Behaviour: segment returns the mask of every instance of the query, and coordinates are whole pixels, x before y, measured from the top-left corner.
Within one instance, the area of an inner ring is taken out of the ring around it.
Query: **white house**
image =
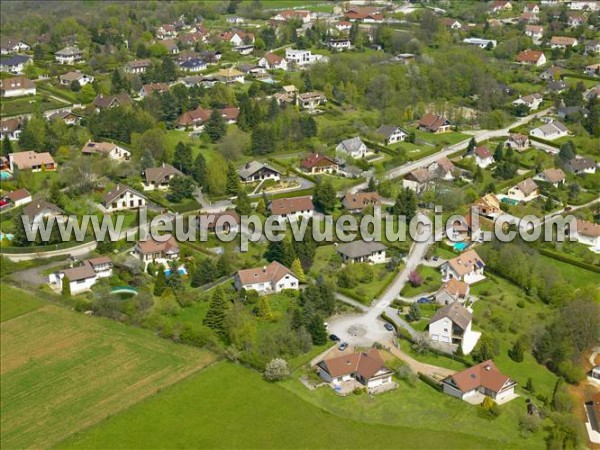
[[[73,46],[69,46],[55,53],[55,58],[58,63],[71,65],[76,64],[83,62],[83,51],[78,48],[79,47]]]
[[[236,290],[246,289],[246,291],[253,290],[261,294],[268,294],[281,292],[282,290],[289,289],[298,290],[299,286],[299,279],[287,268],[278,262],[274,261],[267,266],[260,268],[255,268],[238,270],[234,277],[234,283]]]
[[[560,185],[564,184],[566,180],[566,176],[562,169],[555,169],[551,168],[545,170],[534,177],[534,180],[538,180],[550,184],[555,187],[559,187]]]
[[[428,173],[429,171],[429,179],[432,180],[436,179],[440,180],[451,181],[455,179],[456,168],[452,162],[446,157],[442,157],[431,163],[427,168]]]
[[[374,241],[368,242],[360,240],[356,240],[351,242],[341,244],[337,246],[337,251],[342,257],[343,264],[360,263],[380,264],[385,262],[387,247],[379,242]]]
[[[564,168],[569,172],[573,173],[577,175],[584,174],[592,174],[596,173],[597,165],[596,161],[594,159],[585,157],[575,157],[565,163]]]
[[[17,190],[9,192],[6,196],[15,207],[22,206],[32,202],[32,195],[24,188],[22,188]]]
[[[5,72],[16,74],[21,74],[24,70],[27,65],[32,63],[33,61],[30,56],[22,55],[15,55],[0,59],[0,71]]]
[[[113,160],[120,161],[129,161],[131,157],[131,152],[115,144],[107,142],[98,142],[88,141],[82,149],[82,153],[85,155],[101,154]]]
[[[509,188],[508,193],[508,197],[512,199],[517,200],[521,202],[528,202],[534,199],[539,196],[539,187],[530,177]]]
[[[403,177],[402,184],[403,188],[407,188],[412,190],[419,194],[426,190],[430,185],[432,181],[432,173],[426,168],[419,168],[412,171]]]
[[[329,49],[342,51],[343,50],[347,50],[351,48],[351,41],[348,39],[342,38],[340,39],[330,39],[327,41],[327,45]]]
[[[533,129],[530,132],[530,136],[541,138],[547,140],[554,140],[564,136],[568,135],[569,131],[565,125],[555,120],[551,122]]]
[[[259,66],[270,70],[274,69],[278,69],[286,71],[288,70],[288,64],[287,60],[283,57],[273,53],[266,53],[258,62]]]
[[[19,77],[7,78],[0,80],[0,96],[4,98],[16,97],[36,94],[36,87],[35,83],[28,79],[22,76],[17,76]]]
[[[326,62],[329,60],[326,56],[318,54],[312,54],[311,50],[302,50],[287,48],[285,58],[289,62],[294,63],[299,66],[309,65],[318,62]]]
[[[600,11],[600,3],[596,0],[572,0],[569,4],[569,9],[576,11]]]
[[[31,225],[31,229],[34,231],[38,229],[40,225],[44,221],[48,221],[52,220],[57,221],[62,221],[66,220],[63,210],[57,206],[41,199],[36,199],[23,208],[22,215],[27,216]]]
[[[460,302],[454,302],[439,309],[431,319],[428,325],[428,332],[432,341],[460,346],[463,354],[467,355],[472,351],[480,337],[481,333],[472,331],[472,311],[462,306]]]
[[[478,167],[484,169],[491,165],[495,162],[494,158],[491,152],[484,146],[479,146],[474,150],[475,156],[475,160]]]
[[[107,212],[111,213],[111,212],[141,208],[146,205],[147,198],[142,194],[131,188],[125,185],[117,184],[116,186],[105,194],[103,200],[103,205]]]
[[[544,27],[539,25],[526,25],[525,30],[525,35],[530,37],[534,40],[538,40],[542,38],[544,34]]]
[[[443,392],[449,395],[478,404],[483,400],[484,396],[491,397],[496,403],[501,404],[511,400],[516,397],[515,391],[516,382],[500,372],[496,366],[490,359],[477,365],[452,375],[442,381]]]
[[[469,250],[458,256],[449,260],[441,266],[441,270],[443,281],[446,282],[452,279],[464,282],[468,284],[472,284],[485,279],[484,271],[485,263],[474,250]]]
[[[203,60],[199,58],[191,58],[181,62],[179,66],[181,70],[188,72],[199,72],[204,70],[208,67],[207,63]]]
[[[400,127],[388,125],[382,125],[376,130],[376,134],[380,136],[388,146],[389,145],[399,142],[404,141],[408,135],[408,133]]]
[[[4,55],[5,54],[16,53],[22,51],[26,51],[30,50],[30,46],[24,42],[16,39],[9,38],[7,39],[2,39],[2,43],[0,45],[0,54]]]
[[[543,96],[539,93],[536,93],[520,97],[512,102],[513,105],[525,104],[531,110],[537,110],[543,101]]]
[[[70,86],[74,81],[78,82],[80,86],[83,86],[94,81],[94,77],[83,73],[79,71],[72,71],[67,73],[60,76],[60,83],[65,86]]]
[[[576,224],[577,229],[576,234],[577,242],[581,243],[590,247],[593,252],[600,253],[600,225],[595,223],[579,219],[577,219]]]
[[[274,199],[268,204],[268,208],[272,216],[276,217],[280,220],[282,219],[291,221],[295,221],[303,217],[308,219],[313,217],[314,213],[314,205],[310,196],[305,196],[304,197],[282,198]]]
[[[534,65],[538,67],[542,66],[546,64],[547,60],[543,51],[527,49],[519,53],[516,58],[516,62],[526,65]]]
[[[339,143],[336,147],[336,152],[347,155],[355,159],[359,159],[364,157],[368,152],[368,150],[366,146],[358,136],[353,138],[347,139]]]
[[[141,59],[139,60],[134,60],[129,62],[125,64],[124,68],[124,72],[127,73],[137,74],[146,73],[147,69],[151,67],[152,63],[149,59]]]
[[[4,119],[0,121],[0,139],[4,139],[7,135],[9,140],[14,141],[19,139],[20,133],[22,132],[23,120],[18,117],[16,118]]]
[[[107,257],[98,257],[93,259],[84,260],[80,266],[64,269],[49,275],[49,282],[51,286],[55,286],[57,290],[62,290],[64,278],[68,276],[71,294],[75,295],[90,290],[95,285],[98,279],[105,278],[112,276],[112,261]]]
[[[136,257],[143,261],[146,266],[152,262],[158,264],[168,267],[170,261],[175,261],[179,259],[180,250],[178,244],[172,236],[163,241],[158,241],[151,238],[149,239],[137,242],[132,253]]]
[[[470,45],[474,45],[479,47],[483,49],[494,48],[498,45],[496,40],[492,40],[480,38],[464,38],[463,42]]]
[[[560,48],[573,47],[578,45],[578,42],[576,38],[563,36],[553,36],[550,42],[551,48]]]
[[[237,171],[240,179],[243,183],[250,183],[258,181],[269,180],[278,181],[282,178],[280,172],[268,165],[257,161],[252,161],[247,163]]]

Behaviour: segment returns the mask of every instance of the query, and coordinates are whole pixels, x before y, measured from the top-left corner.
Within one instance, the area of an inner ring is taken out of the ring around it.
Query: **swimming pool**
[[[180,275],[182,276],[187,275],[187,271],[186,268],[182,267],[177,270],[179,274]],[[167,277],[171,275],[171,269],[165,269],[165,271],[164,272]]]
[[[463,251],[468,245],[468,243],[464,242],[458,242],[454,244],[453,248],[458,251]]]
[[[9,179],[13,176],[12,175],[10,172],[3,170],[1,171],[0,172],[0,180],[4,181]]]
[[[9,241],[13,239],[14,235],[9,233],[5,234],[1,232],[0,233],[0,241],[4,239],[7,239]]]

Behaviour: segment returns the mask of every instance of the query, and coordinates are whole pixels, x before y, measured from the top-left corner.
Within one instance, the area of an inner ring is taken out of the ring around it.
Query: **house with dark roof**
[[[281,173],[267,164],[256,161],[252,161],[245,164],[242,168],[238,169],[238,174],[242,182],[249,183],[266,180],[280,181],[281,177]]]
[[[528,136],[523,134],[515,133],[511,133],[508,140],[505,143],[505,145],[517,151],[521,152],[525,150],[530,147],[530,141]]]
[[[408,135],[408,132],[397,126],[387,125],[382,125],[376,130],[376,134],[387,144],[385,145],[390,145],[399,142],[404,141]]]
[[[485,396],[492,398],[496,403],[501,404],[516,398],[515,389],[517,382],[500,372],[496,365],[490,359],[479,364],[450,376],[442,381],[443,392],[447,394],[478,405],[482,402]]]
[[[143,191],[161,190],[165,190],[169,189],[170,180],[177,176],[183,176],[183,173],[171,165],[164,162],[161,166],[153,168],[146,168],[143,173],[144,178],[143,187]]]
[[[99,110],[121,106],[131,105],[133,103],[131,99],[127,93],[121,91],[121,93],[113,95],[98,94],[92,103],[93,106],[99,111]]]
[[[208,67],[206,62],[199,58],[191,58],[184,61],[179,64],[180,69],[186,72],[199,72],[204,70]]]
[[[596,173],[597,165],[596,161],[594,159],[586,157],[576,157],[566,162],[564,165],[565,170],[569,172],[577,175],[584,174],[592,174]]]
[[[16,74],[22,74],[24,70],[26,65],[31,64],[33,61],[31,57],[26,55],[13,55],[13,56],[2,58],[0,60],[0,71],[5,72]]]
[[[418,126],[419,130],[425,131],[436,134],[443,133],[451,131],[451,125],[449,121],[444,117],[440,115],[436,115],[431,113],[426,113],[419,121]]]
[[[239,231],[240,219],[239,214],[234,210],[228,210],[216,213],[204,213],[198,215],[198,226],[201,231],[204,230],[211,233],[233,233]]]
[[[336,146],[336,152],[341,154],[350,156],[354,159],[358,159],[362,158],[367,154],[368,150],[366,146],[359,137],[355,137],[348,139],[344,140]]]
[[[43,221],[47,221],[51,220],[58,221],[64,221],[67,219],[62,209],[53,204],[41,199],[35,199],[24,207],[21,213],[29,219],[33,231],[37,230],[37,229]]]
[[[320,174],[324,173],[333,174],[338,172],[339,167],[337,163],[331,158],[325,155],[317,153],[312,153],[307,156],[301,161],[301,168],[308,173],[313,174]]]
[[[18,140],[21,132],[22,131],[23,121],[21,118],[17,117],[16,118],[4,119],[0,121],[0,140],[5,138],[6,135],[8,135],[8,139],[12,141]]]
[[[298,290],[299,286],[299,280],[295,274],[289,269],[275,260],[266,266],[255,268],[238,270],[234,277],[234,285],[237,291],[243,289],[247,291],[252,290],[264,295],[266,294],[277,293],[287,289]]]
[[[466,308],[459,302],[453,302],[437,310],[433,317],[431,318],[427,327],[430,339],[434,342],[459,346],[465,355],[469,354],[475,346],[482,333],[472,331],[472,312]]]
[[[144,207],[146,205],[147,197],[128,186],[120,184],[118,184],[113,188],[104,194],[103,201],[103,205],[107,212],[111,213],[117,211],[136,209]]]
[[[145,263],[146,266],[151,263],[161,264],[168,268],[169,262],[179,260],[180,249],[174,237],[171,236],[165,240],[156,240],[152,238],[138,241],[134,247],[132,255],[138,258]]]
[[[432,175],[427,168],[419,168],[412,171],[403,177],[402,183],[404,188],[408,188],[414,191],[419,194],[426,190],[430,185],[432,181]]]
[[[79,294],[88,291],[96,284],[99,279],[112,276],[112,261],[106,256],[88,259],[83,261],[79,265],[57,271],[49,275],[49,285],[58,291],[62,291],[65,278],[69,280],[70,291],[72,295]]]
[[[387,247],[381,243],[374,241],[368,242],[360,240],[356,240],[351,242],[340,244],[336,247],[337,253],[341,255],[344,264],[362,263],[377,264],[384,263],[386,258],[386,253]]]
[[[124,72],[126,73],[139,74],[144,73],[150,68],[152,64],[149,59],[137,59],[139,60],[134,60],[126,63],[124,67]]]

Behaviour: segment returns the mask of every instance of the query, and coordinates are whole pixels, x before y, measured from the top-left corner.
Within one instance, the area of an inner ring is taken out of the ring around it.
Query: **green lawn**
[[[3,322],[35,310],[44,305],[43,302],[26,291],[18,289],[4,283],[0,284],[0,321]]]
[[[458,132],[452,132],[436,134],[415,130],[417,140],[421,140],[429,142],[437,146],[445,146],[452,145],[457,143],[471,138],[472,136]]]
[[[46,98],[39,95],[32,96],[20,97],[7,99],[3,98],[1,104],[1,116],[11,116],[35,112],[34,111],[38,108],[44,111],[57,108],[64,107],[65,103],[56,100],[52,98]]]
[[[575,287],[579,288],[588,285],[598,286],[599,276],[597,273],[578,267],[568,263],[564,262],[542,255],[539,256],[544,262],[544,263],[554,267],[559,271],[565,280],[566,280]]]
[[[286,388],[296,391],[304,389],[303,397],[314,396],[316,405],[307,402],[283,387],[265,382],[256,372],[230,363],[223,362],[215,365],[83,433],[61,444],[60,448],[260,448],[288,449],[293,448],[419,448],[426,449],[437,448],[442,441],[445,448],[490,448],[509,447],[502,444],[504,427],[497,428],[499,421],[511,421],[509,413],[491,425],[482,421],[475,425],[481,428],[456,426],[456,421],[460,422],[466,406],[455,399],[445,398],[430,388],[419,389],[419,403],[398,395],[388,395],[372,400],[368,396],[336,398],[325,390],[310,392],[297,381],[286,382]],[[421,407],[420,421],[424,418],[424,408],[429,408],[428,423],[422,422],[423,428],[415,427],[413,417],[405,411]],[[459,432],[458,429],[494,434],[495,438],[488,439]],[[320,404],[323,397],[333,410],[345,405],[340,414],[327,410]],[[452,406],[443,409],[446,414],[438,416],[441,402]],[[359,423],[361,413],[365,415],[365,423]],[[438,418],[434,421],[430,420],[432,412]],[[436,429],[441,425],[447,429],[443,431]],[[353,409],[364,405],[360,412]],[[380,413],[383,406],[387,414]]]
[[[408,282],[401,291],[401,295],[405,297],[413,297],[418,295],[436,291],[441,285],[441,274],[439,270],[428,266],[419,266],[416,271],[421,275],[423,282],[420,286],[414,287]]]

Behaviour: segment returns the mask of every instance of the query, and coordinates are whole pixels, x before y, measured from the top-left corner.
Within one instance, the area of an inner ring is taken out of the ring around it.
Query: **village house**
[[[516,62],[521,64],[528,65],[534,65],[538,67],[543,66],[547,61],[545,56],[543,52],[538,50],[528,50],[523,51],[518,54],[516,58]]]
[[[390,145],[399,142],[404,141],[408,135],[408,132],[399,127],[390,125],[382,125],[377,129],[375,133],[387,144],[385,145]]]
[[[61,291],[63,288],[63,282],[66,277],[69,281],[70,292],[73,296],[90,290],[96,283],[100,279],[112,276],[112,261],[107,257],[97,257],[90,259],[84,260],[81,265],[65,269],[60,270],[49,275],[49,284],[57,290]]]
[[[452,18],[443,18],[442,17],[441,22],[446,28],[454,30],[460,30],[464,27],[463,26],[459,20]]]
[[[237,83],[244,84],[245,82],[244,78],[244,74],[238,70],[233,68],[229,68],[225,69],[220,69],[214,76],[221,82],[228,84],[232,84]]]
[[[50,121],[57,120],[62,120],[66,125],[72,125],[79,124],[82,119],[81,115],[69,110],[59,111],[51,114],[46,118]]]
[[[288,65],[287,60],[283,57],[273,53],[265,53],[265,55],[258,61],[258,65],[265,68],[269,70],[273,70],[277,69],[287,71],[288,69]]]
[[[152,64],[150,60],[146,59],[137,59],[139,60],[134,60],[126,63],[124,67],[124,73],[139,74],[145,73],[150,68]]]
[[[341,255],[343,264],[365,263],[374,264],[385,263],[387,247],[381,243],[374,241],[368,242],[360,240],[356,240],[351,242],[339,244],[337,247],[337,253]]]
[[[564,165],[565,170],[576,175],[585,174],[592,174],[596,173],[597,164],[596,161],[591,158],[583,157],[576,157],[566,162]]]
[[[122,161],[129,161],[131,157],[131,152],[115,144],[108,142],[98,142],[88,141],[82,149],[82,154],[87,155],[101,154],[113,160]]]
[[[596,54],[600,53],[600,39],[595,39],[597,40],[591,40],[586,42],[585,45],[585,53],[589,55],[592,54]]]
[[[512,11],[513,7],[512,3],[509,1],[503,0],[499,0],[493,2],[489,10],[493,13],[498,13],[504,11]]]
[[[383,22],[384,18],[383,14],[380,13],[378,8],[374,7],[364,6],[366,7],[357,7],[351,6],[346,13],[346,17],[349,21],[354,22],[356,21],[366,23],[379,23]]]
[[[22,74],[26,66],[33,63],[32,57],[25,55],[13,55],[13,56],[2,58],[0,60],[0,71],[15,74]]]
[[[314,91],[296,95],[296,104],[302,108],[302,109],[306,109],[312,112],[320,105],[326,103],[327,100],[324,94]]]
[[[359,137],[355,137],[348,139],[344,140],[337,145],[335,150],[339,153],[346,155],[354,159],[359,159],[364,157],[369,152],[366,146]]]
[[[539,196],[539,187],[530,177],[509,188],[508,193],[508,197],[517,201],[525,203],[530,201],[534,199]]]
[[[205,122],[209,120],[212,114],[213,110],[201,108],[200,106],[194,110],[185,112],[179,117],[177,124],[179,129],[184,129],[190,127],[197,131],[201,131],[204,127]],[[227,107],[218,110],[227,124],[232,124],[236,123],[239,115],[239,108],[235,107]]]
[[[1,40],[0,45],[0,54],[4,55],[7,54],[30,50],[30,46],[24,42],[17,39],[10,38],[6,38]]]
[[[234,210],[227,210],[216,213],[207,213],[198,215],[198,226],[201,231],[205,230],[210,233],[235,233],[239,231],[240,223],[240,218],[238,213]]]
[[[312,153],[307,156],[301,161],[301,168],[305,171],[310,174],[320,174],[324,173],[333,174],[337,173],[339,168],[338,164],[331,158],[325,155],[317,153]]]
[[[513,105],[517,105],[522,104],[526,105],[530,110],[537,110],[543,101],[543,96],[539,93],[535,93],[533,94],[527,95],[520,97],[512,102]]]
[[[547,82],[546,91],[551,94],[559,94],[563,92],[568,88],[567,83],[563,80],[552,80]]]
[[[247,291],[253,290],[262,295],[277,293],[287,289],[298,290],[299,286],[299,279],[286,267],[275,260],[266,266],[255,268],[238,270],[234,277],[234,287],[239,291],[243,289]]]
[[[404,188],[408,188],[414,191],[418,194],[420,194],[428,188],[432,180],[430,172],[425,168],[419,168],[412,171],[403,177],[402,184]]]
[[[72,71],[67,73],[60,76],[60,83],[64,86],[71,86],[73,82],[77,81],[81,87],[85,85],[94,81],[94,77],[90,76],[79,71]]]
[[[179,260],[180,249],[175,239],[171,236],[166,241],[157,241],[150,237],[146,240],[141,240],[136,243],[133,250],[132,255],[144,262],[145,266],[151,263],[160,264],[167,268],[169,267],[169,262]]]
[[[240,55],[245,56],[252,54],[254,50],[254,45],[252,44],[248,44],[250,45],[242,45],[234,47],[233,50],[239,53]]]
[[[281,219],[285,219],[290,221],[295,221],[303,217],[309,219],[313,217],[314,211],[314,206],[311,197],[307,196],[302,197],[282,198],[272,200],[268,205],[268,210],[270,211],[271,215],[282,221]]]
[[[380,195],[376,192],[359,192],[357,193],[347,192],[342,199],[342,203],[343,207],[351,213],[356,214],[362,213],[365,209],[370,207],[381,206],[381,199]]]
[[[586,421],[585,426],[589,439],[592,444],[600,444],[600,392],[596,392],[592,394],[590,401],[585,403]],[[588,379],[598,382],[597,378],[600,378],[600,366],[597,366],[592,369],[592,376]]]
[[[30,193],[24,188],[22,188],[17,190],[9,192],[6,197],[12,204],[15,207],[23,206],[32,202],[32,197]]]
[[[156,93],[161,93],[168,92],[169,88],[168,84],[164,83],[150,83],[142,86],[139,92],[139,97],[144,98],[148,97]]]
[[[578,42],[576,38],[571,37],[557,36],[553,36],[550,42],[551,48],[560,48],[573,47],[578,45]]]
[[[545,170],[534,177],[534,180],[536,180],[550,184],[555,187],[559,187],[560,185],[564,184],[566,180],[566,176],[564,172],[560,169],[549,168]]]
[[[34,151],[23,151],[9,154],[8,158],[10,166],[10,171],[14,173],[17,170],[31,170],[32,172],[47,171],[55,171],[57,166],[51,154],[47,152],[37,153]]]
[[[366,351],[357,352],[319,361],[315,367],[320,377],[328,383],[335,389],[341,391],[344,385],[350,385],[343,392],[348,393],[352,392],[356,386],[366,387],[368,392],[373,393],[395,388],[396,384],[393,381],[393,372],[384,365],[384,362],[379,353],[374,347]]]
[[[448,305],[457,302],[464,303],[468,299],[470,291],[470,286],[466,283],[455,279],[451,279],[443,284],[434,297],[437,304],[444,305]]]
[[[75,46],[69,46],[55,53],[55,57],[56,61],[60,64],[65,64],[69,65],[78,64],[83,62],[83,51]]]
[[[343,21],[343,20],[336,23],[335,27],[338,32],[343,33],[350,31],[352,27],[352,23],[348,21]]]
[[[600,10],[600,5],[597,0],[571,0],[568,6],[570,10],[577,11],[587,11],[591,12]]]
[[[474,150],[475,156],[475,160],[478,167],[484,169],[491,165],[495,163],[494,157],[490,151],[484,146],[479,146]]]
[[[260,182],[264,180],[268,180],[279,181],[281,178],[281,173],[267,164],[256,161],[252,161],[245,164],[242,168],[238,169],[238,173],[240,180],[244,183]]]
[[[580,219],[576,219],[576,240],[580,243],[591,247],[591,250],[597,253],[600,253],[600,224],[598,224]]]
[[[569,132],[566,126],[560,122],[555,120],[551,122],[536,128],[530,130],[530,136],[541,138],[547,140],[554,140],[564,136],[567,136]]]
[[[18,140],[22,130],[23,122],[20,117],[15,118],[5,119],[0,121],[0,140],[5,138],[7,135],[9,140],[14,141]]]
[[[497,46],[497,42],[496,40],[492,40],[480,38],[473,37],[471,38],[467,38],[463,39],[463,43],[465,43],[469,45],[474,45],[479,47],[482,49],[492,49],[496,47]]]
[[[473,250],[468,250],[461,254],[461,255],[449,260],[442,265],[441,268],[442,277],[444,282],[454,279],[464,282],[468,284],[472,284],[485,279],[484,270],[485,264],[478,254]]]
[[[279,11],[276,15],[272,17],[272,20],[281,21],[298,20],[304,23],[309,23],[316,15],[310,11],[304,10],[297,10],[289,9],[285,10]]]
[[[351,48],[351,42],[349,39],[345,38],[330,38],[327,42],[327,47],[332,50],[340,51],[347,50]]]
[[[113,95],[98,94],[95,98],[92,104],[95,108],[98,111],[119,106],[124,106],[133,104],[133,102],[127,93],[121,91],[121,93]]]
[[[182,172],[171,165],[164,162],[161,166],[152,168],[146,168],[143,173],[144,178],[143,185],[143,191],[164,190],[169,189],[170,181],[177,176],[183,176]]]
[[[586,20],[585,16],[583,14],[575,12],[568,12],[568,20],[567,22],[569,27],[576,27],[583,26]]]
[[[31,225],[31,230],[35,232],[43,221],[64,221],[67,219],[62,209],[53,204],[41,199],[35,199],[24,207],[21,214],[28,218]]]
[[[177,36],[177,31],[175,26],[171,24],[163,24],[156,28],[155,33],[157,38],[162,40],[168,38],[173,38]]]
[[[530,141],[528,136],[521,134],[515,133],[511,133],[508,140],[505,143],[506,146],[511,148],[514,150],[521,152],[529,148],[530,146]]]
[[[435,161],[430,164],[427,168],[429,175],[430,180],[434,180],[434,179],[447,181],[451,181],[455,179],[455,174],[457,171],[455,165],[446,157],[441,157]]]
[[[443,392],[447,394],[461,399],[473,404],[479,405],[486,396],[491,398],[498,404],[506,403],[516,397],[515,390],[517,383],[499,371],[495,364],[490,359],[479,364],[450,376],[442,381]]]
[[[579,106],[567,106],[563,107],[559,107],[557,110],[557,115],[560,119],[564,119],[576,121],[580,118],[587,118],[590,112],[587,108]]]
[[[539,14],[540,10],[539,6],[535,3],[527,3],[524,7],[523,13],[524,12],[525,12],[533,14]]]
[[[255,42],[255,38],[254,34],[241,31],[228,31],[219,34],[219,39],[229,43],[233,46],[240,46],[243,44],[252,44]]]
[[[34,82],[24,77],[20,76],[19,77],[7,78],[0,80],[0,96],[4,98],[19,97],[19,96],[36,95],[36,86]]]
[[[525,35],[530,37],[534,40],[538,40],[543,38],[544,32],[544,27],[539,25],[526,25],[525,30]]]
[[[430,113],[426,113],[420,120],[418,124],[419,130],[425,131],[436,134],[441,133],[449,132],[451,129],[451,125],[449,121],[443,116],[437,115]]]
[[[329,60],[326,56],[318,54],[312,54],[311,50],[303,50],[288,48],[286,48],[285,58],[289,63],[293,63],[299,66],[303,66],[313,64],[317,62],[326,62]]]
[[[463,354],[466,355],[470,354],[480,337],[481,333],[472,331],[472,311],[462,306],[460,302],[453,302],[437,310],[435,314],[430,320],[427,327],[429,336],[432,342],[455,345],[461,348]]]
[[[110,213],[117,211],[136,209],[141,208],[146,205],[147,197],[135,190],[125,185],[118,184],[106,193],[103,198],[103,205],[106,211]]]
[[[176,55],[179,54],[180,50],[176,40],[174,39],[167,39],[160,41],[160,45],[161,45],[166,48],[167,52],[172,55]]]
[[[207,63],[203,60],[199,58],[191,58],[184,61],[179,64],[179,68],[183,71],[188,72],[199,72],[204,70],[208,67]]]
[[[448,238],[455,242],[459,241],[463,242],[470,239],[473,242],[482,241],[482,232],[478,221],[473,221],[472,214],[473,216],[473,211],[461,219],[454,221],[446,231]]]
[[[478,209],[478,213],[484,216],[494,218],[503,213],[500,207],[500,202],[495,195],[490,193],[486,195],[474,202],[471,206],[472,210],[474,208]]]

